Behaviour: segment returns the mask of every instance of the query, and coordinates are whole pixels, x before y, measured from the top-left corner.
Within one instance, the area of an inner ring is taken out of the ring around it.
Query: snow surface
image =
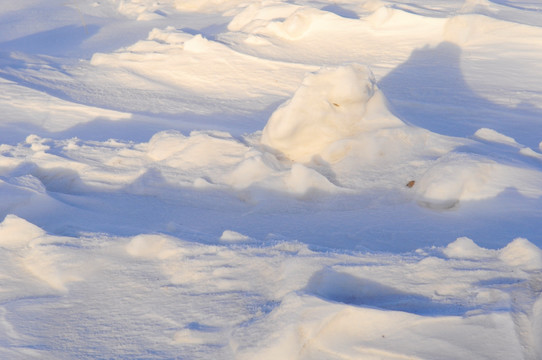
[[[370,0],[362,1],[262,0],[89,0],[67,1],[21,0],[0,5],[0,357],[8,359],[501,359],[542,360],[542,4],[532,0]]]

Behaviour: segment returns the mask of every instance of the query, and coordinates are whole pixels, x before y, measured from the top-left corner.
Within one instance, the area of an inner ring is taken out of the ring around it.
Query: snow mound
[[[441,159],[431,168],[422,177],[417,184],[417,191],[421,198],[422,202],[426,202],[432,207],[437,207],[450,208],[456,205],[460,200],[479,199],[487,198],[495,196],[504,189],[491,186],[493,169],[498,165],[491,161],[474,159],[470,156],[466,155],[451,155]]]
[[[181,181],[186,185],[190,185],[200,188],[213,187],[230,187],[236,190],[242,190],[252,187],[258,187],[279,192],[283,192],[302,197],[312,190],[331,192],[338,190],[326,177],[314,170],[299,164],[294,164],[290,166],[281,163],[273,154],[261,151],[254,147],[248,146],[234,138],[228,133],[216,131],[194,131],[187,137],[176,131],[165,131],[154,135],[148,143],[147,154],[155,163],[153,167],[159,170],[162,176],[172,184]]]
[[[499,250],[492,250],[483,248],[479,246],[472,240],[466,237],[461,237],[456,240],[443,249],[443,253],[449,258],[472,260],[487,260],[492,258],[499,259],[511,267],[526,270],[538,270],[542,269],[542,250],[526,239],[522,238],[516,238],[506,246]]]
[[[278,192],[302,199],[310,198],[315,194],[400,189],[410,198],[425,206],[438,209],[452,208],[462,201],[480,200],[495,197],[510,187],[526,197],[536,198],[542,195],[542,173],[537,170],[506,165],[479,155],[452,152],[454,148],[467,141],[443,136],[405,124],[389,113],[383,98],[368,76],[364,86],[355,85],[350,77],[359,67],[349,66],[344,68],[324,69],[321,74],[312,74],[292,99],[274,112],[262,133],[258,132],[237,138],[224,131],[194,131],[187,135],[171,130],[156,133],[147,143],[124,143],[111,140],[103,142],[87,142],[76,139],[57,141],[30,134],[23,143],[13,146],[4,144],[0,150],[1,175],[10,175],[9,184],[26,191],[25,196],[49,191],[66,194],[79,194],[91,191],[108,191],[120,189],[140,195],[163,195],[165,189],[183,188],[233,190],[245,200],[265,199],[268,192]],[[328,86],[318,78],[337,78],[347,84]],[[404,186],[414,180],[410,190]]]
[[[542,250],[524,238],[518,238],[514,240],[504,248],[500,250],[499,258],[512,267],[517,267],[529,270],[538,270],[542,269]]]
[[[469,238],[465,237],[461,237],[456,240],[448,245],[443,251],[446,256],[450,258],[469,259],[482,259],[494,256],[494,251],[480,247],[474,241]]]
[[[0,246],[4,248],[13,249],[24,247],[34,240],[35,240],[45,235],[45,232],[40,228],[30,223],[25,220],[14,215],[7,215],[0,225]]]
[[[263,130],[261,143],[282,153],[291,160],[299,162],[307,162],[317,155],[328,161],[332,160],[333,145],[339,141],[353,137],[361,133],[379,129],[404,125],[400,120],[390,114],[387,110],[385,99],[376,86],[374,78],[369,69],[363,66],[354,64],[348,66],[332,68],[325,68],[314,74],[308,75],[291,99],[282,105],[274,112]]]
[[[20,282],[39,280],[37,284],[44,284],[55,291],[66,292],[68,283],[82,280],[82,270],[74,267],[69,252],[63,247],[70,239],[54,236],[49,236],[44,230],[17,216],[9,214],[0,224],[0,256],[3,266],[10,264],[8,267],[15,265],[19,273],[17,277]],[[7,250],[8,261],[3,260]],[[34,280],[27,279],[29,274]]]
[[[225,242],[244,242],[249,240],[252,239],[248,236],[232,230],[225,230],[220,237],[220,241]]]
[[[508,165],[480,155],[453,151],[457,146],[469,144],[469,140],[442,136],[404,123],[389,111],[385,98],[376,85],[370,70],[363,66],[353,64],[340,67],[327,67],[308,75],[290,100],[281,105],[271,116],[262,132],[261,144],[289,160],[318,169],[319,164],[328,164],[336,179],[334,183],[349,188],[366,191],[376,186],[397,188],[399,179],[403,179],[404,185],[414,179],[413,197],[422,205],[437,209],[449,209],[464,201],[481,200],[495,197],[510,187],[524,196],[534,198],[542,196],[542,172],[532,168]],[[475,136],[491,141],[517,146],[515,140],[490,129],[480,129]]]
[[[495,197],[508,188],[514,189],[525,196],[534,198],[542,196],[542,173],[535,170],[505,165],[489,159],[471,154],[451,153],[438,159],[433,166],[426,171],[416,185],[416,191],[420,202],[433,208],[452,208],[461,201],[480,200]]]
[[[339,189],[319,172],[303,165],[281,162],[271,153],[261,150],[257,144],[249,145],[250,136],[245,139],[237,139],[227,132],[215,131],[193,131],[187,136],[177,131],[168,130],[157,133],[146,143],[123,143],[112,140],[101,142],[85,142],[75,138],[65,141],[57,141],[33,135],[27,137],[25,142],[14,146],[4,145],[0,150],[0,174],[13,174],[6,186],[19,188],[28,196],[35,194],[44,194],[48,191],[67,194],[120,189],[139,195],[163,196],[165,189],[193,188],[202,190],[209,189],[243,191],[253,188],[292,195],[300,198],[312,194],[314,190],[322,192],[335,192]],[[9,202],[6,197],[4,206],[9,206]],[[114,175],[109,172],[114,169]]]
[[[174,255],[178,254],[178,248],[175,244],[172,239],[162,235],[148,235],[139,235],[133,238],[126,246],[126,250],[130,256],[153,259],[165,259]]]

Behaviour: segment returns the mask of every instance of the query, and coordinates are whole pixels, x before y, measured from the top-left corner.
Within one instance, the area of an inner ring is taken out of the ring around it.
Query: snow
[[[250,237],[247,236],[232,230],[225,230],[221,236],[220,235],[220,240],[224,242],[241,242],[250,240]]]
[[[307,77],[291,99],[275,111],[263,130],[261,142],[264,145],[281,152],[290,159],[297,162],[307,162],[315,156],[323,156],[323,160],[336,162],[342,159],[342,154],[331,156],[325,156],[331,151],[327,149],[342,140],[354,137],[360,133],[378,129],[402,125],[401,121],[390,114],[378,114],[386,110],[382,97],[375,88],[373,76],[368,69],[352,65],[345,67],[321,70],[318,74]]]
[[[474,135],[479,138],[483,140],[491,141],[515,147],[518,147],[519,145],[514,138],[504,135],[492,129],[484,128],[480,128],[482,129],[477,130]]]
[[[63,3],[40,0],[23,0],[0,7],[0,358],[88,359],[103,358],[137,359],[542,359],[542,238],[539,230],[542,213],[542,24],[540,3],[526,0],[410,0],[331,1],[173,0],[85,0]]]

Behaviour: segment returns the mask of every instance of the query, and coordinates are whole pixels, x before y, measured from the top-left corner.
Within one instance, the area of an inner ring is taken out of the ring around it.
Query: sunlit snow
[[[533,0],[364,0],[323,1],[301,0],[83,0],[71,1],[21,0],[0,5],[0,355],[1,359],[488,359],[542,359],[542,4]]]

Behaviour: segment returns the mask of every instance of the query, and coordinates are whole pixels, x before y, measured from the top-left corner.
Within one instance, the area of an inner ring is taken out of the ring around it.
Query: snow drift
[[[374,187],[375,180],[380,180],[375,186],[386,187],[388,183],[397,188],[399,183],[387,180],[392,177],[403,180],[403,185],[413,180],[415,196],[420,203],[435,208],[452,208],[461,201],[485,199],[496,196],[508,188],[514,188],[526,197],[538,197],[542,195],[542,173],[534,169],[524,168],[499,163],[484,157],[453,152],[454,148],[472,143],[463,139],[446,137],[404,123],[390,112],[385,98],[376,85],[370,70],[360,65],[350,65],[344,67],[326,68],[307,76],[292,98],[280,106],[272,115],[262,132],[261,143],[291,161],[310,164],[316,168],[323,162],[328,164],[335,173],[337,184],[363,191]],[[366,181],[366,170],[371,170],[373,185]],[[411,179],[406,178],[404,173],[410,174]],[[488,132],[480,131],[477,136]]]
[[[424,206],[441,209],[452,208],[465,201],[493,198],[512,187],[524,196],[535,198],[542,196],[542,174],[539,169],[500,162],[485,156],[455,151],[462,146],[475,146],[473,140],[443,136],[405,123],[392,114],[370,71],[366,66],[353,64],[339,67],[325,67],[314,73],[308,73],[296,92],[273,112],[262,131],[237,137],[223,131],[192,131],[188,136],[173,130],[157,132],[147,143],[118,142],[113,140],[102,142],[84,142],[76,138],[62,141],[31,135],[24,142],[14,146],[4,145],[0,148],[0,173],[37,178],[47,190],[68,193],[122,189],[141,195],[159,193],[161,187],[230,190],[242,193],[241,198],[254,200],[255,191],[279,192],[306,199],[317,193],[365,193],[384,190],[398,192],[403,199],[413,199]],[[474,134],[479,138],[500,142],[523,150],[522,154],[530,158],[540,156],[533,150],[524,148],[507,138],[483,129]],[[410,182],[415,185],[410,190],[405,185]],[[115,177],[109,173],[114,167]]]
[[[337,142],[353,138],[362,133],[392,127],[404,125],[401,121],[390,114],[387,110],[383,96],[376,87],[374,78],[369,69],[359,65],[351,65],[346,67],[326,68],[315,74],[308,75],[292,98],[273,113],[262,133],[262,144],[278,150],[290,159],[299,162],[308,162],[315,156],[320,156],[326,161],[333,159],[332,148],[337,146]],[[334,162],[341,159],[341,155],[335,155]]]
[[[0,224],[0,262],[4,270],[0,330],[3,337],[0,353],[14,359],[54,354],[56,358],[73,353],[83,356],[131,357],[143,354],[148,357],[175,357],[181,352],[190,358],[309,359],[341,355],[344,359],[415,357],[455,359],[459,356],[467,358],[482,358],[488,355],[519,359],[526,355],[536,359],[540,353],[535,341],[540,337],[540,271],[542,267],[542,250],[525,239],[517,238],[501,249],[493,250],[480,247],[470,238],[459,238],[444,248],[422,249],[410,254],[320,252],[294,241],[249,245],[245,235],[226,229],[221,237],[222,244],[201,244],[161,234],[142,234],[131,237],[115,237],[102,234],[88,234],[78,237],[56,237],[16,215],[8,215]],[[18,325],[22,321],[29,326],[25,329]],[[39,347],[46,340],[47,351]],[[45,303],[36,308],[36,300]]]
[[[33,358],[214,359],[542,359],[542,240],[539,228],[542,199],[542,6],[531,0],[408,0],[331,1],[273,0],[79,0],[61,4],[47,0],[3,1],[0,12],[0,358],[18,360]]]

